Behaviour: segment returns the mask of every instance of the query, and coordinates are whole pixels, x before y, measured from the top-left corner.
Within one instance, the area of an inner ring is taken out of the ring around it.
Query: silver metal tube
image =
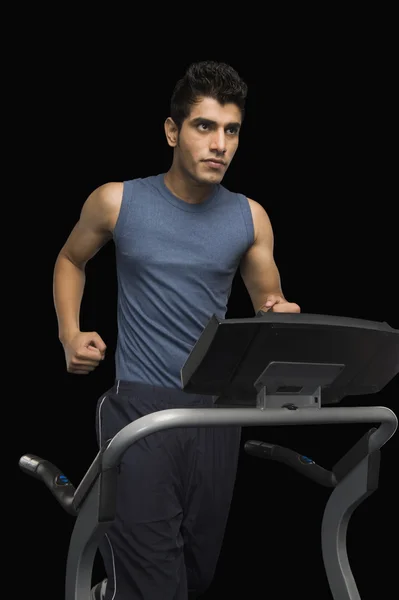
[[[380,427],[370,437],[370,452],[380,448],[393,436],[397,428],[398,420],[394,412],[387,407],[327,407],[317,410],[313,410],[308,408],[293,410],[282,408],[261,410],[257,408],[213,408],[203,409],[197,408],[181,409],[177,408],[158,411],[144,416],[126,426],[113,437],[103,456],[103,469],[106,470],[118,465],[123,455],[131,445],[146,436],[161,430],[182,427],[199,427],[235,425],[242,426],[273,426],[278,425],[285,426],[321,424],[380,423]]]

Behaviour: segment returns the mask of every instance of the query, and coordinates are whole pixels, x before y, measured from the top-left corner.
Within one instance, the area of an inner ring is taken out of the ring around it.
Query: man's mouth
[[[218,159],[207,159],[203,162],[206,162],[210,167],[215,168],[222,168],[225,164],[224,162]]]

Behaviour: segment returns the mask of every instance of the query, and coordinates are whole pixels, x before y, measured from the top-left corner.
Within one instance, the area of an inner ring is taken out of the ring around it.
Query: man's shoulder
[[[132,177],[124,180],[123,183],[128,184],[133,184],[131,185],[138,184],[151,184],[160,180],[161,177],[163,177],[163,173],[156,173],[154,174]]]
[[[153,175],[149,175],[138,177],[134,177],[123,181],[124,190],[129,191],[137,191],[154,188],[158,190],[161,186],[161,182],[162,174],[155,174]]]
[[[90,194],[89,199],[95,204],[104,208],[117,206],[121,204],[124,188],[124,183],[120,181],[111,181],[100,185]]]
[[[254,229],[254,240],[258,239],[259,232],[271,230],[271,222],[268,214],[265,208],[257,201],[247,196],[245,196],[249,204],[253,221]]]
[[[219,184],[221,189],[226,193],[229,194],[234,195],[248,202],[249,206],[255,210],[264,210],[260,203],[248,196],[243,192],[236,190],[232,190],[225,186],[226,185]]]
[[[124,192],[141,185],[146,186],[156,185],[160,175],[150,175],[143,177],[135,177],[126,179],[119,181],[110,181],[100,185],[91,193],[104,201],[121,202]]]
[[[256,218],[263,219],[267,218],[268,220],[268,215],[266,209],[257,201],[251,198],[246,196],[247,199],[250,207],[253,214]]]

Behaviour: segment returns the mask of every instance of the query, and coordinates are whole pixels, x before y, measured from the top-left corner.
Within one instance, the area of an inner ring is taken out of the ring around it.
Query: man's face
[[[213,98],[205,97],[193,106],[190,114],[184,121],[175,146],[175,159],[180,169],[198,183],[209,184],[219,183],[223,178],[233,158],[238,146],[239,134],[241,123],[241,112],[238,106],[232,103],[222,105]]]

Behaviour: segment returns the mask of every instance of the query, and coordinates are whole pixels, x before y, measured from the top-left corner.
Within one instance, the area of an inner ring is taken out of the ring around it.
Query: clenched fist
[[[66,359],[67,371],[70,373],[85,375],[93,371],[105,357],[106,345],[100,336],[95,332],[79,332],[63,344]]]

